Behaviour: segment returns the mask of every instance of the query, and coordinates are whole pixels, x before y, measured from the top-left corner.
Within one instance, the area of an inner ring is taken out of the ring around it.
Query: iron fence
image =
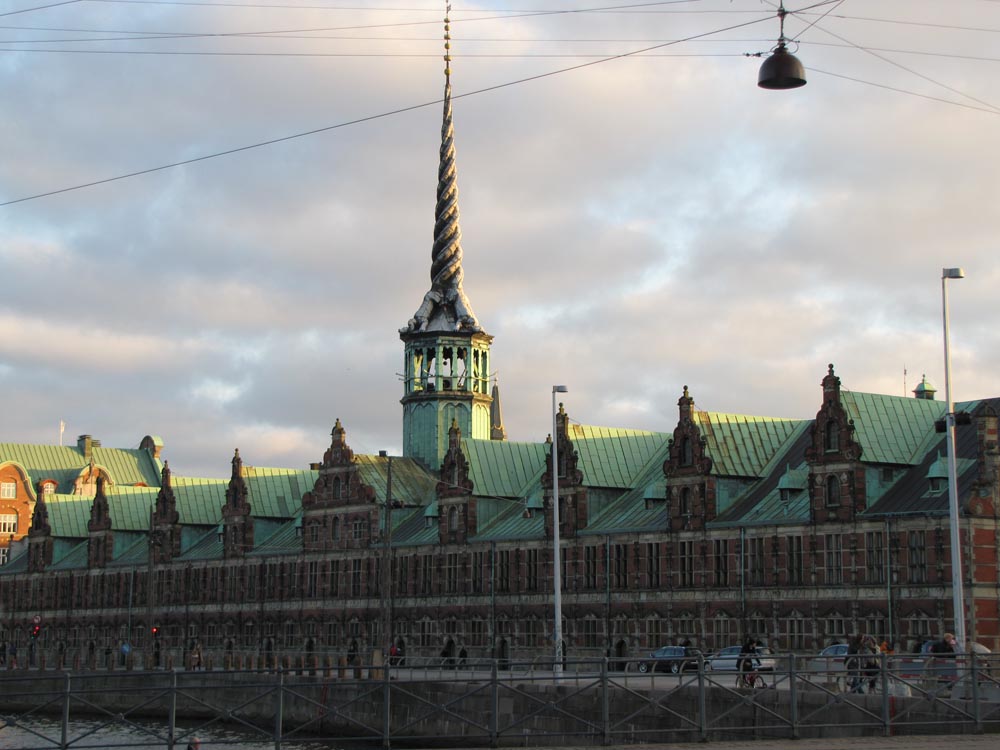
[[[239,727],[243,739],[214,739],[211,745],[244,744],[248,736],[276,749],[326,742],[347,745],[434,747],[453,745],[500,747],[520,745],[615,745],[709,740],[1000,732],[1000,663],[990,654],[937,659],[882,654],[864,670],[848,671],[840,658],[776,657],[774,669],[760,672],[759,679],[746,683],[739,671],[714,671],[703,657],[668,666],[632,659],[567,660],[561,675],[554,675],[551,662],[413,660],[398,664],[362,664],[269,671],[54,672],[23,669],[0,673],[0,745],[4,727],[18,727],[37,741],[32,750],[109,747],[101,733],[109,728],[129,731],[129,747],[183,748],[191,738],[224,727]]]

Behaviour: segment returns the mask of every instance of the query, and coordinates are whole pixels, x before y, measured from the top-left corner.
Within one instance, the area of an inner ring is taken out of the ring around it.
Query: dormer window
[[[787,488],[783,488],[779,490],[780,501],[783,505],[789,505],[793,498],[793,490]]]
[[[832,475],[826,479],[826,504],[829,506],[839,506],[840,502],[840,484],[839,480],[836,476]]]
[[[691,513],[690,493],[691,494],[690,488],[685,487],[681,490],[679,504],[679,514],[683,517],[689,517]]]
[[[826,452],[835,452],[839,450],[839,427],[835,421],[831,420],[825,424],[825,431],[824,448]]]
[[[930,485],[929,489],[931,493],[939,493],[943,492],[946,488],[944,479],[939,477],[934,477],[929,479],[929,483]]]
[[[2,482],[0,485],[0,499],[16,499],[16,482]]]
[[[680,453],[680,458],[681,466],[691,466],[693,463],[693,452],[692,443],[690,437],[684,437],[681,442]]]

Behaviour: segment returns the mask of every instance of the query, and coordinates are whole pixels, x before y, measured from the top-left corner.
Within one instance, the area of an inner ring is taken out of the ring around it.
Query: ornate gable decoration
[[[683,394],[678,401],[679,413],[679,420],[670,443],[669,456],[663,466],[665,478],[687,476],[703,476],[711,473],[712,460],[706,453],[706,441],[694,419],[694,400],[689,393],[688,386],[684,385]]]
[[[584,528],[588,519],[588,503],[586,491],[583,487],[583,474],[578,467],[579,456],[568,434],[569,418],[564,409],[564,405],[560,402],[556,420],[556,435],[558,454],[559,497],[554,499],[559,505],[553,505],[552,488],[553,466],[551,449],[546,456],[546,471],[541,480],[543,488],[549,490],[545,497],[545,535],[550,538],[553,533],[554,508],[559,507],[559,533],[566,538],[574,537],[579,529]]]
[[[560,495],[564,488],[577,487],[583,484],[583,474],[578,468],[579,456],[568,434],[568,427],[569,419],[562,403],[560,403],[556,417],[556,423],[558,446],[559,476]],[[542,478],[543,487],[552,491],[552,454],[551,449],[546,456],[546,471]]]
[[[855,426],[848,416],[841,399],[841,381],[835,374],[832,363],[822,382],[823,403],[811,428],[811,444],[805,451],[806,462],[809,466],[810,486],[810,518],[814,523],[832,521],[850,522],[865,508],[865,472],[859,461],[863,448],[854,440]]]
[[[302,504],[305,509],[327,508],[340,506],[374,504],[376,500],[375,490],[360,480],[357,463],[353,451],[346,442],[346,432],[338,417],[331,433],[331,445],[324,454],[319,476],[312,490],[306,493],[302,499]]]
[[[88,529],[91,533],[111,530],[110,510],[104,487],[105,481],[103,475],[98,474],[96,484],[96,493],[91,508],[91,512],[90,519],[88,523]]]
[[[438,498],[466,497],[472,494],[473,488],[473,483],[469,477],[469,464],[461,448],[461,431],[458,425],[457,420],[453,419],[449,432],[449,448],[443,459],[439,481],[436,488]]]
[[[111,531],[111,522],[109,505],[104,488],[105,481],[103,475],[97,474],[96,492],[91,509],[91,515],[88,525],[89,536],[88,545],[88,564],[94,568],[104,568],[113,558],[113,535]]]
[[[151,552],[155,563],[168,562],[181,554],[181,534],[179,520],[179,514],[176,508],[176,499],[172,490],[171,472],[168,465],[166,461],[161,472],[161,488],[157,495],[152,521],[150,544]]]
[[[28,535],[28,572],[43,572],[52,561],[54,544],[51,535],[51,529],[48,519],[47,508],[44,497],[44,486],[40,481],[37,486],[37,498]]]
[[[48,519],[47,504],[46,506],[43,483],[39,482],[37,489],[37,499],[34,510],[32,515],[31,526],[28,533],[28,537],[42,537],[51,535],[51,528]]]
[[[805,456],[808,463],[813,464],[839,463],[858,460],[862,454],[862,448],[854,439],[855,428],[853,421],[849,419],[841,400],[841,382],[834,372],[834,364],[829,364],[827,374],[822,381],[823,397],[823,404],[818,413],[811,429],[812,445],[807,448]]]
[[[165,462],[161,473],[161,487],[155,500],[154,524],[158,525],[165,524],[173,525],[179,523],[179,514],[176,508],[176,499],[172,490],[171,473],[167,462]]]
[[[242,464],[238,449],[236,449],[232,461],[232,474],[226,493],[226,500],[222,510],[224,530],[224,554],[226,558],[242,557],[254,547],[254,523],[251,514],[248,485],[243,477]]]
[[[231,478],[226,491],[226,499],[223,511],[225,516],[246,516],[250,515],[249,492],[248,487],[242,475],[242,461],[237,448],[231,461],[232,469]]]

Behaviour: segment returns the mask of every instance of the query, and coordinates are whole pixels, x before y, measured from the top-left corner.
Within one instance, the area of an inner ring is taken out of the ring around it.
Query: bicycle
[[[750,670],[745,671],[741,669],[737,675],[735,687],[739,688],[758,689],[767,687],[765,680],[759,672],[755,663]]]

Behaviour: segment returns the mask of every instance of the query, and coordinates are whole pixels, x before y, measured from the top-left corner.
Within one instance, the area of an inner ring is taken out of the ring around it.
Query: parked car
[[[725,670],[734,671],[739,669],[739,663],[742,656],[742,647],[737,645],[724,648],[706,658],[706,664],[713,670]],[[757,671],[774,671],[776,667],[776,661],[773,651],[768,647],[757,647],[754,657]]]
[[[639,662],[638,667],[639,672],[644,673],[658,670],[670,672],[676,674],[684,670],[697,670],[699,661],[703,659],[703,653],[697,648],[678,646],[664,646],[650,653],[647,660]]]

